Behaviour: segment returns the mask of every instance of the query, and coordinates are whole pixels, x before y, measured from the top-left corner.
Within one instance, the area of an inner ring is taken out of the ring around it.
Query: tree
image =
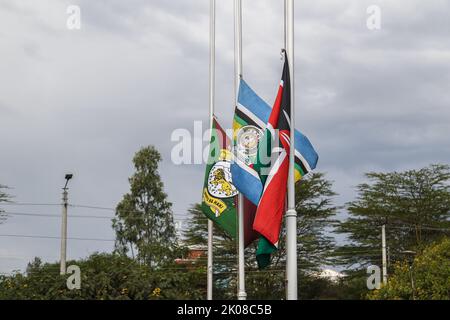
[[[176,253],[177,241],[172,211],[172,204],[167,201],[167,196],[163,190],[163,185],[158,170],[158,165],[161,160],[161,155],[152,145],[141,149],[135,154],[133,161],[136,172],[129,178],[130,192],[126,194],[116,208],[116,216],[113,220],[113,227],[116,233],[116,251],[125,254],[129,252],[139,261],[153,268],[159,267],[165,263],[172,261]]]
[[[326,179],[323,173],[318,172],[312,174],[309,178],[301,180],[297,183],[296,190],[296,208],[298,215],[298,228],[297,226],[299,264],[302,270],[309,271],[317,271],[322,266],[326,264],[331,264],[334,262],[333,255],[333,251],[335,247],[335,240],[330,235],[336,222],[334,218],[338,208],[333,205],[333,198],[337,195],[332,189],[332,182]]]
[[[81,273],[81,288],[77,290],[69,290],[66,284],[67,278],[71,275],[59,275],[59,263],[47,263],[43,264],[39,258],[30,263],[25,274],[19,273],[9,276],[0,276],[0,300],[23,299],[43,300],[66,299],[89,300],[126,300],[181,299],[198,299],[204,296],[204,286],[198,286],[199,278],[204,276],[194,270],[190,270],[183,266],[173,264],[159,270],[155,270],[146,265],[141,264],[127,256],[116,254],[94,254],[86,259],[74,261],[68,261],[68,265],[76,265],[80,267]]]
[[[326,179],[324,173],[316,172],[308,177],[299,181],[295,187],[296,209],[298,214],[297,227],[298,284],[302,299],[315,299],[318,293],[313,290],[316,285],[325,283],[322,279],[312,276],[314,272],[320,270],[323,266],[334,262],[333,253],[335,246],[334,238],[330,234],[336,222],[333,218],[338,208],[333,205],[333,198],[336,194],[332,189],[332,182]],[[285,299],[285,293],[284,278],[285,280],[286,252],[285,240],[286,234],[285,226],[283,223],[281,232],[278,250],[273,254],[270,268],[258,271],[255,258],[256,242],[247,249],[246,262],[250,271],[247,277],[248,296],[260,299]]]
[[[299,292],[303,293],[305,298],[311,298],[316,297],[317,291],[308,293],[304,291],[310,288],[318,288],[311,284],[317,280],[323,285],[324,281],[310,276],[311,272],[319,269],[323,265],[332,262],[332,253],[334,246],[334,239],[328,235],[327,228],[332,226],[334,222],[332,218],[337,209],[332,203],[332,198],[335,194],[331,189],[332,183],[324,178],[324,173],[315,173],[296,184],[296,208],[299,216],[298,223],[299,276],[303,281],[299,281],[300,288]],[[248,297],[252,299],[283,299],[285,295],[284,287],[285,249],[285,232],[283,227],[280,240],[279,249],[273,256],[271,266],[263,270],[258,270],[255,255],[257,242],[250,245],[246,250],[246,285]],[[237,267],[236,242],[219,229],[214,228],[214,260],[215,298],[232,299],[236,298]],[[185,242],[189,244],[206,244],[207,236],[207,220],[202,212],[200,205],[196,205],[189,210],[190,217],[189,225],[184,234]],[[206,266],[206,261],[202,261]]]
[[[408,299],[431,300],[437,299],[440,300],[450,300],[450,238],[446,237],[440,241],[429,246],[416,256],[411,264],[407,261],[397,262],[394,268],[394,272],[389,279],[388,283],[379,290],[374,291],[368,295],[368,299]]]
[[[235,273],[237,260],[236,251],[236,242],[221,229],[217,227],[213,228],[213,245],[214,273],[213,282],[214,299],[230,299],[235,298],[235,287],[237,279]],[[202,211],[202,204],[194,204],[188,210],[189,217],[188,226],[183,233],[183,243],[187,245],[198,245],[207,246],[208,235],[207,218]],[[199,272],[203,272],[203,277],[200,281],[200,285],[203,285],[206,289],[206,283],[207,257],[200,257],[190,266]]]
[[[380,249],[381,245],[381,225],[386,224],[386,235],[391,261],[401,257],[401,252],[407,250],[417,250],[441,237],[450,224],[450,167],[446,165],[431,165],[421,169],[402,172],[380,173],[371,172],[365,175],[370,181],[357,186],[358,197],[347,205],[350,217],[339,225],[338,231],[349,235],[351,244],[341,247],[339,252],[342,256],[342,263],[350,265],[364,266],[370,264],[380,265],[381,261]]]
[[[183,231],[183,240],[186,245],[202,245],[206,246],[208,242],[208,231],[207,222],[208,218],[203,214],[201,204],[198,203],[191,206],[188,210],[189,217],[188,224],[188,228]],[[218,240],[217,230],[214,234],[214,243]]]
[[[2,190],[8,189],[8,187],[0,184],[0,204],[3,202],[8,202],[10,198],[10,196],[5,192],[1,190],[4,189]],[[6,218],[4,214],[4,209],[3,211],[0,207],[0,223],[2,223]]]

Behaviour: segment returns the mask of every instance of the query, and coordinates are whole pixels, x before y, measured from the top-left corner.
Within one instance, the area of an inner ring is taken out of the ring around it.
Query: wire
[[[62,215],[50,214],[33,213],[13,212],[5,211],[4,213],[8,215],[22,216],[41,217],[45,217],[60,218],[61,216]],[[69,219],[70,218],[86,218],[105,219],[110,219],[113,218],[108,216],[104,216],[90,215],[91,216],[83,215],[72,215],[68,214]]]
[[[9,237],[24,238],[43,239],[60,239],[62,238],[54,236],[34,235],[30,235],[10,234],[0,234],[0,237]],[[113,242],[117,240],[112,239],[89,238],[72,237],[69,237],[66,239],[71,240],[90,241],[96,241]]]
[[[5,215],[3,216],[22,216],[37,217],[41,217],[60,218],[61,216],[62,215],[52,214],[33,213],[19,212],[15,212],[5,211],[1,213]],[[68,214],[68,218],[75,218],[98,219],[104,219],[111,220],[117,217],[115,216],[92,215],[80,215]],[[175,218],[172,220],[177,221],[187,221],[191,220],[191,219],[187,217],[185,218]],[[205,221],[205,222],[209,219],[205,217],[206,218],[202,218],[196,220],[198,221]],[[130,217],[127,219],[142,219],[142,217]]]
[[[421,226],[419,225],[418,227],[423,230],[429,230],[438,231],[449,232],[450,230],[449,228],[445,228],[429,227]],[[407,226],[402,227],[398,226],[389,226],[389,228],[400,229],[404,229],[413,230],[413,227],[415,227],[415,225],[413,225],[409,227]]]
[[[83,205],[73,204],[69,204],[69,208],[70,207],[85,208],[101,210],[115,211],[115,209],[113,208],[104,207],[96,206]]]
[[[30,203],[10,202],[6,202],[1,204],[3,205],[16,206],[16,205],[27,206],[62,206],[62,204],[60,203]],[[78,208],[85,208],[97,210],[105,210],[109,211],[116,212],[116,208],[97,206],[92,205],[74,204],[68,204],[69,207]],[[188,218],[187,213],[186,214],[182,213],[172,213],[173,216],[180,216]],[[123,213],[134,214],[141,214],[141,212],[137,211],[135,212],[125,212]],[[110,216],[113,218],[116,216]]]
[[[19,206],[59,206],[62,204],[54,203],[27,203],[9,202],[4,202],[0,205]]]
[[[58,214],[48,214],[34,213],[14,212],[6,211],[1,212],[3,213],[15,215],[29,215],[34,216],[32,215],[39,216],[43,216],[60,217],[60,215]],[[107,215],[109,216],[104,215],[98,216],[100,215],[70,215],[69,213],[69,217],[84,217],[88,218],[92,217],[101,218],[106,218],[110,219],[113,218],[117,218],[117,216],[113,215]],[[206,217],[204,218],[200,218],[200,220],[208,220],[208,218]],[[188,217],[184,218],[187,219],[191,219]],[[139,218],[141,217],[136,217]]]

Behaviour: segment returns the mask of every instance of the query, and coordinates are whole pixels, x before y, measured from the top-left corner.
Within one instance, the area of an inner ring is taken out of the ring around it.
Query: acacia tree
[[[380,264],[381,258],[379,251],[381,244],[381,225],[386,224],[386,236],[389,249],[389,255],[392,260],[403,258],[402,252],[406,250],[417,250],[441,237],[450,225],[450,167],[446,165],[431,165],[421,169],[402,172],[380,173],[371,172],[365,175],[370,181],[357,186],[358,197],[347,205],[350,217],[339,225],[339,232],[348,234],[352,243],[340,248],[343,264],[362,266],[370,264]]]
[[[236,251],[236,241],[232,239],[229,235],[219,228],[214,226],[213,233],[213,257],[214,265],[213,269],[214,275],[213,279],[214,293],[214,299],[224,299],[235,298],[236,278],[235,272],[237,260]],[[200,202],[191,206],[188,210],[188,222],[187,227],[183,232],[183,243],[187,245],[200,245],[206,248],[208,237],[208,219],[202,211],[202,207]],[[192,262],[191,268],[195,269],[205,275],[200,280],[199,285],[206,287],[207,258],[204,256],[198,258]]]
[[[116,216],[113,220],[113,227],[116,233],[116,239],[115,248],[117,252],[124,254],[129,253],[139,261],[153,268],[157,268],[165,263],[173,261],[177,246],[177,241],[172,210],[172,204],[168,202],[158,170],[158,165],[161,160],[161,155],[152,145],[138,150],[133,159],[135,173],[129,178],[130,192],[124,195],[122,201],[116,206]]]

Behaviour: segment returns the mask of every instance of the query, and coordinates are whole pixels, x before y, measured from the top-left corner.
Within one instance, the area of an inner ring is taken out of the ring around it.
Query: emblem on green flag
[[[214,117],[211,136],[208,163],[207,163],[204,182],[202,200],[202,211],[208,218],[212,220],[231,237],[235,239],[237,226],[236,215],[236,200],[238,192],[236,188],[233,184],[230,169],[231,162],[233,158],[231,150],[231,142]]]

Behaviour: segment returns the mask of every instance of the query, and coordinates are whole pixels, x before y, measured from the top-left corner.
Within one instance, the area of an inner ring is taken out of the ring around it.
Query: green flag
[[[208,161],[207,163],[202,194],[202,211],[208,218],[212,220],[232,238],[236,237],[237,227],[236,200],[238,192],[232,182],[230,167],[231,161],[233,156],[231,150],[231,142],[215,118],[213,120]]]

